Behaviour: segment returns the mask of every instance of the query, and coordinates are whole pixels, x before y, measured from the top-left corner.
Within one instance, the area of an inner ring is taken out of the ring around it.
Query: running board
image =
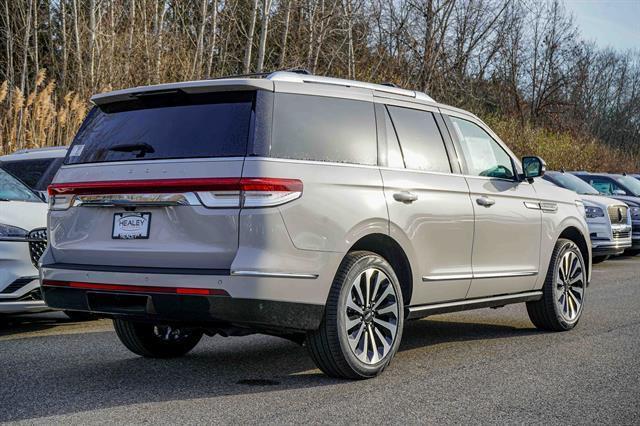
[[[442,303],[409,307],[405,315],[407,319],[413,319],[425,317],[431,315],[483,308],[497,307],[510,304],[540,300],[543,294],[541,290],[521,293],[473,299],[462,300]]]

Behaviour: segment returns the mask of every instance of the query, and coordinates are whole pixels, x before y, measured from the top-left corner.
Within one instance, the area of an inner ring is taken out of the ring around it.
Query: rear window
[[[255,92],[231,92],[208,94],[188,94],[178,92],[168,94],[140,97],[134,101],[115,103],[93,108],[83,123],[70,149],[65,163],[70,164],[137,160],[245,156],[247,152]]]
[[[55,160],[55,158],[48,158],[44,159],[25,160],[4,162],[0,163],[0,167],[19,179],[33,189],[42,190],[47,188],[40,188],[39,182],[40,180]]]
[[[290,94],[276,94],[275,99],[272,138],[270,157],[306,160],[350,163],[372,165],[377,164],[377,150],[376,127],[373,103],[369,102],[336,98]]]

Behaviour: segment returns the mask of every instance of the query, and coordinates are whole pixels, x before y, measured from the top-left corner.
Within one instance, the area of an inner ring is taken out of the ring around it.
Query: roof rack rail
[[[286,72],[304,75],[312,75],[311,72],[306,69],[302,68],[290,68],[292,69],[287,69],[272,71],[259,72],[251,73],[247,73],[228,75],[212,78],[209,80],[229,79],[236,78],[266,78],[272,74],[278,72]]]
[[[345,79],[318,76],[310,74],[306,74],[287,71],[277,71],[268,75],[266,79],[274,81],[280,81],[302,83],[311,83],[360,88],[369,89],[375,91],[409,97],[427,102],[435,103],[435,100],[422,92],[404,89],[392,86],[389,84],[377,84]]]

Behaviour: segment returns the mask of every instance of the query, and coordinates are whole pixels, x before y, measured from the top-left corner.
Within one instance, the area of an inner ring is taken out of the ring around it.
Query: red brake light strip
[[[64,287],[91,290],[112,291],[116,292],[151,293],[177,294],[182,295],[203,295],[230,296],[225,290],[219,289],[207,289],[199,288],[177,287],[143,286],[114,284],[94,283],[68,281],[44,280],[42,285],[52,287]]]
[[[303,187],[302,181],[295,179],[267,178],[186,178],[182,179],[160,179],[138,180],[106,181],[78,182],[53,184],[48,187],[49,196],[70,194],[81,195],[146,193],[164,193],[194,191],[243,191],[274,192],[278,191],[291,192],[301,192]]]

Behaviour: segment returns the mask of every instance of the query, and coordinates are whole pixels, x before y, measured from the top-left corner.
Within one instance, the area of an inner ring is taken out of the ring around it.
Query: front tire
[[[375,253],[364,251],[347,253],[335,276],[325,309],[325,313],[319,329],[308,333],[307,344],[311,356],[317,366],[326,374],[333,377],[352,379],[363,379],[375,377],[386,368],[397,351],[401,341],[404,318],[403,302],[401,288],[394,270],[386,260]]]
[[[129,350],[138,355],[151,358],[170,358],[183,356],[195,347],[202,337],[202,332],[198,330],[186,328],[176,328],[171,326],[140,323],[119,319],[113,320],[115,330],[117,335],[121,341]]]
[[[550,331],[566,331],[575,327],[580,319],[583,310],[587,283],[586,279],[587,273],[583,257],[578,247],[573,241],[565,239],[559,239],[555,246],[543,288],[543,296],[540,300],[527,303],[527,309],[530,319],[537,328]]]

